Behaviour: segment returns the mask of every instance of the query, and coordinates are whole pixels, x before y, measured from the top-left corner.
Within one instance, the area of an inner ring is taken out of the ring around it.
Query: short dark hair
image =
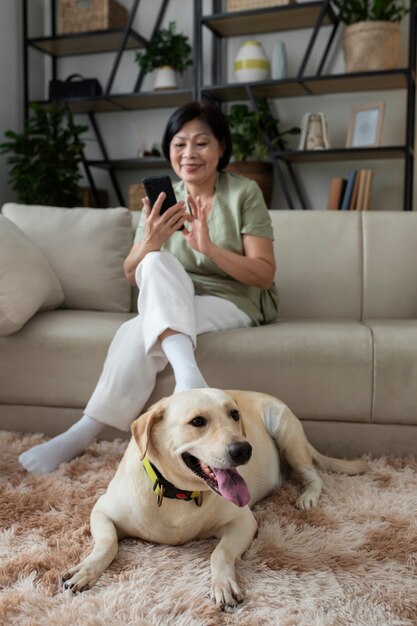
[[[168,120],[162,141],[162,148],[165,158],[170,162],[170,144],[173,138],[186,123],[195,119],[199,119],[208,126],[215,137],[224,147],[224,151],[218,162],[217,170],[221,171],[226,168],[230,160],[232,152],[232,140],[229,125],[225,115],[218,106],[209,101],[199,102],[195,101],[186,104],[177,109]]]

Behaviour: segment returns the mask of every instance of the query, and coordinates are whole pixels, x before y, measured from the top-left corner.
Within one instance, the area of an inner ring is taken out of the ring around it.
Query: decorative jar
[[[235,60],[233,68],[237,82],[251,82],[265,80],[269,77],[270,64],[263,48],[259,41],[250,40],[242,43]]]

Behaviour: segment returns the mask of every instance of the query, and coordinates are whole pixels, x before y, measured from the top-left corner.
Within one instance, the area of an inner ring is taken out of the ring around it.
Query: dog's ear
[[[148,411],[137,418],[132,424],[131,428],[132,434],[138,446],[141,456],[141,461],[145,457],[148,447],[152,429],[156,422],[162,419],[165,411],[165,401],[160,401],[152,406]]]

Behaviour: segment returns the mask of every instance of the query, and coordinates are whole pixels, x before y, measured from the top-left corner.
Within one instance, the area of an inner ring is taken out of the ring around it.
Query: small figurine
[[[308,113],[304,114],[301,124],[301,133],[298,150],[321,150],[330,148],[330,145],[328,137],[328,124],[324,113],[321,112],[317,113]]]

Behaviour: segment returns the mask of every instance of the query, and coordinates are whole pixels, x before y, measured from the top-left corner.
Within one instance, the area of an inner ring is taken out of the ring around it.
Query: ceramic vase
[[[159,68],[155,69],[154,78],[154,84],[153,86],[154,90],[173,89],[178,88],[177,74],[173,68],[169,66],[164,66]]]
[[[271,76],[273,80],[278,80],[286,78],[287,74],[287,59],[285,43],[279,40],[274,43],[272,56],[271,63]]]
[[[251,40],[243,42],[235,59],[233,68],[237,82],[251,82],[265,80],[269,77],[269,70],[270,68],[268,59],[260,42]]]

